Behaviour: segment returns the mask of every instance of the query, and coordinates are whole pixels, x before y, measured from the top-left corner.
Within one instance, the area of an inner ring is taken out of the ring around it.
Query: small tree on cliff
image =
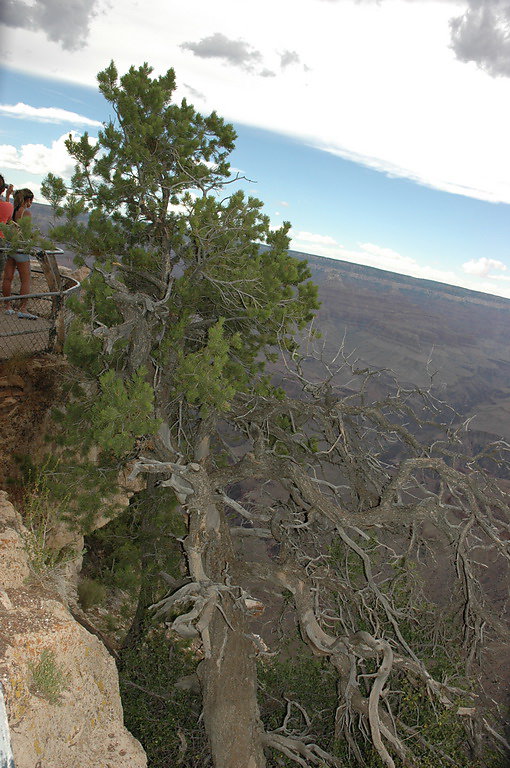
[[[227,160],[235,138],[233,129],[214,114],[204,118],[185,102],[173,104],[174,72],[153,79],[149,66],[129,70],[120,80],[113,64],[99,75],[99,87],[116,115],[99,134],[97,144],[87,136],[66,143],[77,164],[69,195],[61,180],[49,176],[44,186],[49,200],[67,214],[67,222],[53,233],[85,257],[94,256],[93,273],[86,283],[67,344],[67,354],[88,379],[87,392],[70,406],[65,424],[86,447],[99,446],[98,473],[130,463],[132,476],[145,475],[147,509],[167,491],[169,510],[178,500],[188,525],[183,544],[189,574],[158,607],[174,617],[172,627],[181,637],[201,639],[204,658],[200,665],[204,720],[216,768],[263,768],[267,754],[281,753],[299,765],[341,765],[345,750],[361,764],[368,759],[363,742],[369,741],[380,764],[416,766],[421,756],[459,766],[466,763],[422,735],[418,713],[405,709],[405,695],[411,688],[454,712],[464,691],[432,675],[410,636],[417,619],[412,595],[400,586],[423,541],[420,526],[425,519],[444,529],[461,582],[466,643],[475,649],[488,622],[470,546],[491,546],[502,562],[509,558],[501,532],[506,509],[504,495],[468,466],[461,468],[456,434],[423,445],[403,422],[415,420],[417,433],[438,405],[424,394],[415,417],[412,396],[398,387],[394,396],[369,399],[371,373],[358,393],[339,386],[336,370],[326,366],[324,382],[306,378],[292,335],[310,321],[318,302],[306,264],[288,256],[288,224],[273,232],[258,200],[228,189],[233,182]],[[279,729],[266,730],[259,715],[255,655],[264,648],[250,626],[251,614],[262,609],[261,601],[247,593],[255,579],[291,596],[304,643],[331,663],[339,685],[333,731],[317,744],[306,710],[297,729],[290,708]],[[277,349],[301,395],[296,401],[272,386],[264,373],[263,356],[271,358]],[[240,559],[236,540],[248,534],[277,543],[265,564]],[[464,707],[464,716],[481,723],[475,707]],[[243,481],[261,492],[243,499]],[[431,642],[434,650],[442,643],[437,635]]]

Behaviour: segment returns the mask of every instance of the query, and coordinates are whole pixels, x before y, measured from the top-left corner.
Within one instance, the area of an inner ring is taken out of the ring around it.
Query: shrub
[[[70,497],[66,496],[59,500],[55,499],[50,486],[50,476],[44,473],[47,468],[43,467],[39,470],[35,469],[30,472],[29,486],[24,498],[22,515],[25,528],[24,543],[32,569],[38,574],[56,568],[64,562],[68,554],[64,549],[57,550],[51,546],[51,540],[57,526],[64,518],[68,508]]]
[[[42,651],[38,661],[30,665],[31,678],[31,686],[34,690],[34,693],[45,699],[52,704],[60,704],[60,698],[63,691],[67,689],[67,677],[62,667],[56,663],[54,651],[46,649]]]
[[[83,579],[78,585],[78,599],[83,610],[86,611],[93,606],[102,603],[106,596],[106,589],[104,585],[92,579]]]

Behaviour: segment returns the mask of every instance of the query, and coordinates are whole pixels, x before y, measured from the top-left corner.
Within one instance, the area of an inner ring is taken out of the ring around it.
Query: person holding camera
[[[0,174],[0,195],[5,194],[5,200],[0,198],[0,223],[7,223],[12,217],[14,210],[14,205],[8,200],[13,191],[13,185],[11,184],[7,185],[2,174]],[[0,237],[4,237],[3,232],[0,231]]]
[[[23,296],[30,293],[30,254],[14,252],[8,256],[5,264],[3,277],[2,290],[3,296],[7,298],[11,296],[11,290],[12,282],[16,270],[18,271],[20,279],[20,295]],[[34,195],[31,190],[24,188],[15,192],[14,197],[14,205],[10,204],[12,209],[12,221],[17,224],[25,215],[30,216],[29,209],[32,203]],[[28,300],[21,297],[19,309],[17,313],[10,306],[10,302],[5,302],[7,305],[6,314],[11,315],[17,314],[18,318],[22,319],[37,320],[38,316],[27,311],[26,309]]]

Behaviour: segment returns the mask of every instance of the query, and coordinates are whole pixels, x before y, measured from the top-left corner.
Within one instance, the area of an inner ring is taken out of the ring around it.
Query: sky
[[[184,97],[205,114],[214,110],[233,123],[239,136],[231,164],[251,181],[243,186],[262,200],[273,225],[290,220],[293,249],[453,284],[510,298],[510,3],[506,0],[262,0],[152,0],[151,4],[138,0],[3,0],[0,22],[2,65],[0,72],[0,172],[17,187],[30,186],[40,203],[40,183],[49,170],[68,179],[73,171],[63,143],[69,132],[95,134],[112,112],[97,90],[96,76],[113,58],[120,73],[147,61],[158,75],[173,66],[177,77],[176,100]]]

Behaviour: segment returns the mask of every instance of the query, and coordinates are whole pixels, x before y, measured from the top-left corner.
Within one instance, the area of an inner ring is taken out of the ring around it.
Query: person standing
[[[30,258],[29,254],[21,253],[13,253],[7,258],[4,269],[2,288],[3,297],[10,297],[12,282],[16,269],[19,273],[21,285],[20,288],[20,295],[23,296],[30,293]],[[31,215],[28,209],[31,207],[34,195],[31,190],[24,188],[15,192],[12,216],[12,220],[17,224],[23,217]],[[20,302],[20,306],[17,316],[21,319],[37,320],[38,316],[27,311],[26,308],[28,300],[22,298]],[[9,306],[4,312],[9,315],[16,314],[12,308]],[[10,302],[5,302],[9,305]]]
[[[13,184],[7,185],[5,182],[3,175],[0,174],[0,195],[5,194],[5,200],[0,198],[0,223],[7,223],[12,217],[14,209],[13,205],[9,200],[13,190]],[[3,232],[0,232],[0,237],[4,237]]]
[[[23,217],[31,217],[31,213],[29,210],[32,204],[34,196],[32,191],[26,187],[22,189],[18,190],[14,193],[13,204],[13,211],[12,218],[15,223],[18,223]]]
[[[13,190],[13,184],[7,185],[5,181],[4,176],[0,173],[0,196],[5,195],[5,200],[0,197],[0,224],[5,224],[11,220],[14,208],[13,204],[9,200],[11,194]],[[0,249],[0,272],[3,272],[4,264],[6,259],[4,253]],[[3,232],[0,228],[0,242],[5,237]]]

